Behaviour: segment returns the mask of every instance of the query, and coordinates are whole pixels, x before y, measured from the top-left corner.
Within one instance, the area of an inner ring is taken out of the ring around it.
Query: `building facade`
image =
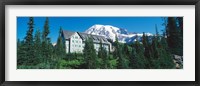
[[[63,40],[65,41],[65,45],[66,53],[82,53],[84,48],[86,39],[90,37],[91,38],[93,39],[94,47],[96,51],[97,52],[98,52],[100,45],[100,41],[102,42],[102,46],[108,51],[109,51],[113,48],[111,48],[112,46],[110,42],[108,42],[108,41],[105,37],[96,35],[86,34],[87,33],[74,32],[63,30],[62,33]]]

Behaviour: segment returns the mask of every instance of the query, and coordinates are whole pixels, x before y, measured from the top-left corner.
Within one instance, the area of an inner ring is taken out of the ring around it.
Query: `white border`
[[[92,5],[56,5],[52,6],[48,5],[44,6],[44,5],[33,6],[25,5],[5,5],[6,10],[5,15],[6,15],[5,22],[6,37],[5,44],[6,44],[5,73],[6,73],[5,78],[6,81],[89,81],[146,81],[195,81],[195,5],[160,5],[154,6],[156,5],[144,5],[146,6],[138,5]],[[175,69],[161,70],[162,69],[157,70],[147,69],[140,70],[134,69],[119,69],[115,70],[101,69],[96,69],[92,70],[86,69],[87,70],[79,69],[81,70],[75,69],[57,69],[59,70],[52,69],[48,69],[36,70],[32,69],[26,70],[16,70],[16,28],[16,16],[184,16],[184,68],[179,70]]]

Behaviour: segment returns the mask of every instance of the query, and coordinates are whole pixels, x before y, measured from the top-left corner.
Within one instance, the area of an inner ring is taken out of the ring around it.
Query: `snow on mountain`
[[[52,43],[53,46],[56,46],[56,43]]]
[[[114,26],[108,25],[103,25],[97,24],[90,27],[90,28],[85,31],[85,33],[95,35],[105,36],[106,38],[110,39],[114,42],[116,40],[115,37],[116,39],[115,35],[116,37],[117,35],[119,42],[124,43],[128,43],[136,41],[136,37],[138,37],[138,39],[142,39],[141,38],[143,34],[143,33],[127,33],[129,32],[125,29],[119,28]],[[147,36],[152,36],[152,34],[150,33],[145,33]]]

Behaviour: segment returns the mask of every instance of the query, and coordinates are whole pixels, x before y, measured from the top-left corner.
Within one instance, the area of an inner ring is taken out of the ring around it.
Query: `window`
[[[75,42],[78,43],[78,41]]]
[[[71,41],[74,43],[74,40]]]

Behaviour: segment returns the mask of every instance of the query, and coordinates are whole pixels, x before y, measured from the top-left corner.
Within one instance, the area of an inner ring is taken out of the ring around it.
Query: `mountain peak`
[[[134,33],[135,34],[131,33],[127,33],[129,32],[125,29],[120,28],[110,25],[94,24],[96,25],[91,26],[90,28],[85,31],[85,33],[94,35],[98,35],[103,36],[107,38],[112,40],[113,42],[117,39],[115,39],[117,35],[119,42],[125,43],[132,42],[133,42],[136,37],[135,36],[137,35],[142,36],[142,34]],[[148,35],[151,35],[149,32]]]
[[[120,29],[120,28],[110,25],[104,25],[100,24],[96,24],[92,26],[88,29],[105,29],[109,30],[110,29],[116,31]]]
[[[117,27],[110,25],[106,25],[96,24],[90,27],[90,28],[85,31],[85,33],[96,35],[98,35],[105,36],[105,37],[110,39],[114,41],[115,41],[115,36],[118,36],[120,34],[127,34],[128,33],[127,30],[121,29]]]

